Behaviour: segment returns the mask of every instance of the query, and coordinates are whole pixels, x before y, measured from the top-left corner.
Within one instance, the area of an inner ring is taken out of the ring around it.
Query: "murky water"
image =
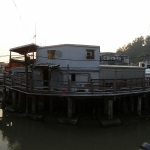
[[[26,118],[21,118],[17,116],[8,115],[0,109],[0,150],[138,150],[141,143],[145,142],[150,142],[150,119],[137,121],[136,122],[132,122],[128,124],[124,124],[120,126],[105,128],[102,127],[97,124],[91,124],[67,125],[59,124],[55,122],[50,122],[46,121],[42,122],[30,120]]]

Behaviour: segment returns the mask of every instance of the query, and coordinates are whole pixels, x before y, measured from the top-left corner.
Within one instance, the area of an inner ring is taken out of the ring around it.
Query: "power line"
[[[16,8],[21,21],[26,32],[28,36],[32,43],[32,40],[27,30],[23,21],[20,13],[14,0],[12,0],[15,6],[15,8]]]

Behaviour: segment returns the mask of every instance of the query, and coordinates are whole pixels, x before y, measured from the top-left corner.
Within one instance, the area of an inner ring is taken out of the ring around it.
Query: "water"
[[[69,125],[65,125],[47,121],[42,122],[30,120],[26,118],[20,118],[20,117],[8,114],[0,109],[0,118],[1,116],[0,125],[0,150],[139,150],[139,145],[145,142],[150,142],[150,119],[131,122],[127,124],[122,124],[124,125],[114,127],[104,128],[97,124],[89,124]]]

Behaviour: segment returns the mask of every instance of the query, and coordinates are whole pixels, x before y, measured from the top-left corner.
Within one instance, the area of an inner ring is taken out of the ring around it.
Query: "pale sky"
[[[75,44],[96,45],[100,46],[101,52],[115,52],[120,47],[131,42],[136,38],[141,36],[145,36],[150,34],[150,0],[0,0],[0,19],[1,17],[0,26],[0,56],[9,55],[9,49],[15,47],[28,44],[35,42],[33,38],[35,34],[35,25],[36,27],[36,45],[44,46],[60,44]],[[8,57],[0,57],[0,62],[4,61],[8,62]]]

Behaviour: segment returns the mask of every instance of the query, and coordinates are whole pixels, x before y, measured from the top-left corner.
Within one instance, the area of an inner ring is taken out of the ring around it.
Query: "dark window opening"
[[[48,74],[49,76],[48,69],[45,70],[43,70],[43,84],[44,86],[48,86],[48,81],[49,77]]]
[[[87,49],[86,51],[87,55],[86,58],[89,59],[94,59],[94,50]]]
[[[75,74],[71,74],[71,81],[75,81],[76,79],[76,78]]]

